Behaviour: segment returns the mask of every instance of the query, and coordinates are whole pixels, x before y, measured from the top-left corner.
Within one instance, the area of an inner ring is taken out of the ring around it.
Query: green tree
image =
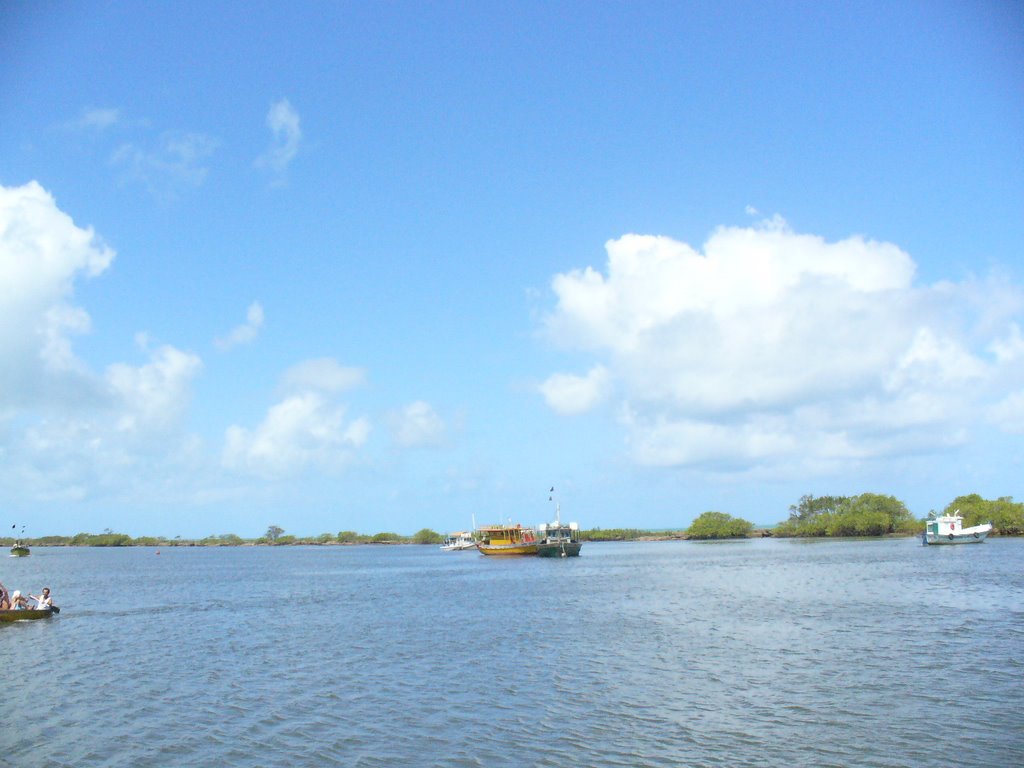
[[[988,521],[988,502],[977,493],[957,497],[943,509],[943,514],[952,514],[957,511],[964,519],[965,525],[969,526]]]
[[[989,504],[990,519],[996,531],[1003,535],[1024,535],[1024,503],[1018,502],[1013,502],[1012,497],[1001,497]]]
[[[414,544],[439,544],[443,541],[443,537],[438,533],[430,529],[424,528],[413,535],[412,540]]]
[[[709,511],[703,513],[694,520],[686,532],[688,537],[692,539],[708,539],[745,538],[753,529],[753,524],[747,521],[721,512]]]
[[[839,496],[831,496],[815,497],[809,494],[802,496],[797,505],[791,505],[789,519],[776,527],[774,534],[781,536],[824,536],[829,535],[829,525],[837,510],[847,501],[847,497]]]
[[[285,530],[275,525],[269,526],[264,537],[272,543],[276,543]]]
[[[900,532],[914,532],[919,524],[906,507],[904,503],[891,496],[869,493],[865,493],[844,500],[830,516],[827,525],[827,534],[831,536],[877,536]]]
[[[996,532],[1003,535],[1024,535],[1024,503],[1014,502],[1011,496],[1001,497],[995,500],[986,500],[977,493],[958,497],[945,507],[944,513],[949,514],[958,511],[964,519],[964,526],[971,526],[991,522]]]
[[[840,506],[847,501],[847,497],[839,496],[831,496],[815,497],[811,495],[804,495],[796,505],[790,505],[790,520],[796,519],[802,522],[807,522],[824,515],[829,515],[837,511]]]
[[[381,532],[371,536],[371,543],[394,543],[402,540],[402,537],[396,533],[388,532]]]
[[[338,542],[347,544],[365,542],[366,537],[359,534],[353,531],[340,531],[336,537]]]
[[[790,518],[775,528],[774,533],[780,536],[877,536],[892,533],[916,533],[920,524],[907,509],[903,502],[891,496],[869,493],[865,493],[854,497],[828,496],[817,498],[809,495],[802,497],[799,503],[790,507]]]

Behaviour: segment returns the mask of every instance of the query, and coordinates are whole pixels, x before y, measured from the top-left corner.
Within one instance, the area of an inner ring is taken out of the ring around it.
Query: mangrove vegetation
[[[902,501],[892,496],[872,493],[863,493],[855,496],[804,496],[789,508],[789,518],[772,527],[758,528],[751,522],[720,511],[707,511],[696,517],[689,526],[676,529],[598,528],[580,530],[581,541],[626,541],[683,539],[708,540],[771,536],[778,537],[866,537],[919,535],[924,528],[924,518],[916,518]],[[98,534],[83,532],[70,536],[17,537],[29,546],[154,547],[203,546],[372,545],[412,544],[439,545],[444,535],[426,527],[409,536],[387,531],[366,535],[351,530],[308,536],[291,535],[278,525],[270,525],[262,537],[247,539],[232,533],[212,535],[199,539],[153,536],[134,537],[107,529]],[[1009,496],[988,500],[976,493],[957,497],[943,508],[942,513],[960,512],[966,527],[991,521],[994,535],[1024,536],[1024,503],[1016,502]],[[0,546],[12,546],[16,539],[0,537]]]

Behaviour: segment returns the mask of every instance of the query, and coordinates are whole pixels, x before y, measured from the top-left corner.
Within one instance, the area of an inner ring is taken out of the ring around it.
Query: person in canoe
[[[29,598],[36,602],[36,609],[43,609],[52,608],[52,599],[49,587],[44,587],[40,596],[29,594]]]
[[[1,583],[0,586],[0,610],[9,610],[11,607],[10,599],[8,593]]]
[[[10,603],[11,602],[10,610],[28,610],[30,607],[26,598],[21,594],[19,590],[15,590],[11,595]]]

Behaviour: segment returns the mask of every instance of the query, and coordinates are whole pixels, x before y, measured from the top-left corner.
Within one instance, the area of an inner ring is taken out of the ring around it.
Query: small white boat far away
[[[951,514],[936,516],[930,515],[926,523],[926,529],[922,536],[922,543],[926,545],[951,544],[982,543],[994,527],[989,523],[963,528],[963,521],[958,509]]]
[[[461,531],[448,534],[440,546],[441,551],[454,551],[475,549],[476,545],[472,532]]]

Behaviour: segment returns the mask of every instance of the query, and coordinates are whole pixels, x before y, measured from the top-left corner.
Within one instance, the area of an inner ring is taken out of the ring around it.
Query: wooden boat
[[[466,531],[448,533],[440,547],[441,551],[453,551],[468,550],[476,548],[476,542],[473,536],[472,532]]]
[[[498,525],[481,527],[478,531],[480,538],[476,545],[478,549],[482,554],[490,556],[533,556],[537,554],[539,543],[535,529],[524,527],[520,524],[509,525]]]
[[[568,557],[579,556],[582,544],[579,538],[579,528],[576,522],[561,524],[558,507],[556,505],[556,521],[549,524],[540,524],[539,529],[541,540],[538,546],[537,555],[541,557]]]
[[[982,543],[994,527],[990,523],[964,528],[962,516],[957,508],[952,515],[930,516],[926,523],[926,527],[922,537],[922,545],[936,545]]]
[[[28,546],[23,544],[21,541],[17,541],[14,546],[11,547],[10,551],[11,557],[22,557],[30,555],[30,550]]]
[[[5,623],[46,618],[61,611],[57,606],[50,606],[43,608],[25,608],[17,610],[11,609],[0,609],[0,623]],[[20,593],[16,590],[13,594],[8,592],[5,586],[0,582],[0,605],[8,606],[12,605],[13,599],[18,597]],[[29,599],[37,599],[30,596]]]
[[[49,618],[55,611],[49,608],[44,609],[3,610],[0,610],[0,623],[7,623],[19,621]]]

